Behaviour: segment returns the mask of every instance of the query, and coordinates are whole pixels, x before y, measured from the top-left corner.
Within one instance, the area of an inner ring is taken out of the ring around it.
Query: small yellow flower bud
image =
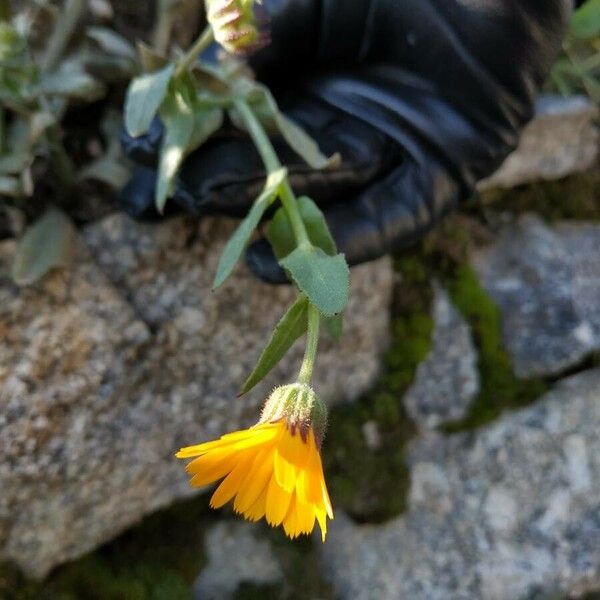
[[[207,17],[210,24],[213,29],[216,41],[231,54],[249,54],[258,50],[268,44],[270,40],[268,32],[265,27],[267,22],[266,13],[259,4],[259,0],[205,0]]]

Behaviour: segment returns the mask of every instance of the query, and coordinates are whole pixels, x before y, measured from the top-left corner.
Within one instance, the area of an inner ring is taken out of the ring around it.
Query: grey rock
[[[419,365],[413,384],[404,397],[404,404],[409,415],[421,428],[430,429],[462,418],[466,415],[470,405],[480,388],[479,374],[477,368],[477,355],[469,326],[451,301],[446,291],[438,284],[434,282],[434,292],[433,311],[434,329],[432,343],[433,347],[427,358]]]
[[[550,180],[559,179],[571,174],[589,169],[598,158],[600,147],[600,131],[596,124],[599,113],[597,105],[586,97],[580,96],[567,97],[544,95],[537,100],[535,117],[523,130],[518,148],[510,155],[495,174],[479,183],[479,190],[498,188],[509,188],[538,180]]]
[[[338,513],[323,551],[323,572],[329,575],[342,600],[400,600],[517,600],[535,598],[578,597],[600,587],[600,436],[600,369],[594,369],[564,380],[534,405],[518,412],[505,414],[499,422],[475,432],[444,436],[432,431],[414,443],[410,455],[412,480],[407,513],[383,525],[357,525]]]
[[[551,228],[534,215],[526,215],[515,225],[508,227],[498,241],[475,255],[472,260],[484,286],[501,309],[505,342],[512,356],[516,374],[521,377],[558,374],[580,363],[590,352],[600,349],[600,231],[600,225],[580,223],[564,223]]]
[[[258,537],[256,527],[249,523],[237,522],[221,522],[212,527],[206,535],[205,546],[208,556],[208,564],[201,572],[194,585],[194,597],[198,600],[226,600],[236,597],[236,591],[243,582],[261,586],[278,583],[284,578],[282,568],[268,541]]]
[[[31,576],[42,577],[54,566],[79,556],[110,539],[152,511],[192,494],[182,464],[172,457],[176,449],[255,422],[260,404],[271,386],[295,378],[302,352],[301,344],[294,348],[269,380],[245,398],[236,400],[237,391],[259,354],[271,329],[292,300],[293,291],[285,287],[274,288],[257,282],[243,266],[223,289],[213,294],[210,287],[218,258],[234,222],[206,220],[200,224],[181,217],[158,225],[138,224],[121,215],[111,216],[87,229],[72,270],[53,273],[36,286],[21,290],[12,285],[8,273],[14,249],[12,240],[0,243],[0,560],[13,560]],[[388,259],[352,271],[352,299],[348,309],[344,339],[340,344],[324,340],[317,367],[316,386],[328,401],[350,401],[366,389],[377,374],[389,327],[392,269]]]

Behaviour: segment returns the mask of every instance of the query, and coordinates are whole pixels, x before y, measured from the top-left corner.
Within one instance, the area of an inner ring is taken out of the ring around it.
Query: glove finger
[[[408,246],[422,238],[444,216],[456,206],[462,189],[431,159],[425,166],[409,161],[393,170],[382,180],[355,197],[351,202],[334,204],[325,211],[325,215],[339,250],[343,253],[351,266],[374,260],[386,254]]]
[[[131,178],[118,195],[116,201],[118,208],[137,220],[148,221],[155,221],[161,219],[165,216],[171,216],[179,212],[178,207],[172,203],[168,203],[165,209],[165,213],[163,216],[157,211],[155,202],[156,174],[155,170],[147,167],[139,167],[134,172]]]
[[[147,132],[138,137],[133,137],[128,134],[124,127],[121,131],[120,142],[126,156],[136,163],[148,167],[155,167],[157,162],[157,158],[163,134],[163,126],[161,120],[155,116]]]

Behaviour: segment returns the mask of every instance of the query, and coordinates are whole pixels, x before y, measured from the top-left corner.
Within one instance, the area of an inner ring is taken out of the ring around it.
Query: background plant
[[[576,92],[582,92],[586,94],[596,102],[600,102],[600,0],[588,0],[574,13],[568,35],[563,45],[563,51],[551,72],[550,85],[566,96]]]
[[[26,214],[34,216],[44,210],[43,214],[25,229],[17,250],[13,271],[14,280],[20,284],[31,284],[53,267],[66,264],[72,255],[75,241],[75,230],[71,221],[59,207],[69,203],[78,192],[77,185],[87,179],[99,180],[116,187],[124,184],[130,172],[123,165],[116,137],[115,117],[110,115],[103,124],[106,133],[114,139],[114,143],[108,143],[103,154],[84,165],[77,164],[66,150],[62,124],[71,106],[98,101],[105,96],[110,84],[131,76],[137,68],[137,57],[134,49],[128,41],[111,29],[97,25],[90,16],[88,3],[83,0],[67,0],[61,10],[49,2],[25,2],[19,11],[13,12],[10,1],[0,2],[0,200],[4,209],[17,216],[17,222],[24,222]],[[35,191],[41,181],[53,191],[43,198]]]

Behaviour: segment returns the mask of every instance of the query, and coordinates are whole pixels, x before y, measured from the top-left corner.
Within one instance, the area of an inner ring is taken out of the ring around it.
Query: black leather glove
[[[571,0],[263,0],[271,16],[273,43],[251,60],[259,78],[271,87],[284,111],[314,137],[326,153],[340,152],[344,161],[338,169],[314,173],[282,144],[276,144],[283,162],[289,166],[296,193],[309,195],[322,206],[339,248],[351,265],[370,260],[417,240],[460,201],[470,195],[477,181],[492,173],[517,143],[519,131],[531,116],[533,100],[558,51],[572,7]],[[189,158],[182,169],[174,198],[177,204],[198,215],[219,213],[235,216],[244,215],[264,180],[263,168],[254,147],[244,134],[232,129],[225,130]],[[276,283],[285,279],[266,241],[255,243],[248,251],[248,264],[262,278]],[[152,205],[151,172],[147,171],[124,191],[123,206],[135,215],[148,214]],[[126,151],[139,162],[152,165],[161,127],[157,123],[149,134],[138,140],[124,139]]]

